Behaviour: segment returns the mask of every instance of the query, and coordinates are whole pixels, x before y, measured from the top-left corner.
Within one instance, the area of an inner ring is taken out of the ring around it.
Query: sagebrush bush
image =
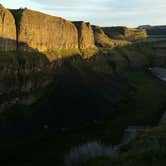
[[[74,166],[83,165],[87,161],[92,158],[103,156],[112,157],[117,155],[118,153],[117,149],[115,149],[111,146],[109,146],[107,147],[100,143],[96,142],[89,142],[89,143],[76,147],[72,149],[71,150],[65,157],[65,165],[68,166]]]

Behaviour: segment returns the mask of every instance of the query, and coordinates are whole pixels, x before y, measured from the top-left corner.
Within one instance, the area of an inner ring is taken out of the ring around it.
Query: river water
[[[149,69],[152,73],[154,75],[160,79],[160,80],[165,81],[166,81],[166,68],[156,67],[152,67],[154,68],[149,68]]]
[[[81,164],[86,163],[87,160],[96,157],[105,156],[110,158],[113,157],[117,156],[119,153],[119,149],[115,146],[116,147],[110,146],[106,146],[100,143],[96,142],[88,142],[88,143],[72,148],[70,152],[65,156],[65,166],[74,166],[83,165]]]

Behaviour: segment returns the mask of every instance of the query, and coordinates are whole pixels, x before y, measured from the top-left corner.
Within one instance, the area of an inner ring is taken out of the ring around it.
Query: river
[[[152,67],[154,68],[149,68],[149,69],[152,73],[154,75],[163,81],[166,81],[166,68],[158,67]]]

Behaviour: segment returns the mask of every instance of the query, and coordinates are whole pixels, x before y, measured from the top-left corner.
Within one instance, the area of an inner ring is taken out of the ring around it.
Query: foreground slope
[[[161,166],[165,165],[166,161],[166,157],[165,159],[166,153],[166,133],[166,126],[162,125],[157,127],[146,129],[144,133],[126,147],[122,153],[122,154],[117,157],[110,159],[107,157],[102,156],[97,158],[92,159],[81,165],[84,166],[95,166],[93,165],[100,166],[134,166],[132,165],[139,166]]]
[[[17,165],[22,164],[39,165],[63,165],[64,155],[74,146],[94,140],[101,141],[108,144],[115,144],[119,142],[123,134],[123,130],[129,125],[156,125],[162,113],[165,109],[165,94],[166,88],[165,84],[151,75],[147,69],[150,66],[156,65],[156,61],[153,61],[155,55],[154,47],[157,43],[136,43],[138,44],[111,49],[100,48],[97,55],[85,60],[82,56],[73,56],[64,58],[60,61],[56,61],[49,66],[45,58],[47,64],[40,67],[42,54],[29,53],[21,52],[14,52],[4,54],[4,51],[0,56],[3,60],[2,67],[9,66],[12,73],[10,75],[9,70],[5,70],[8,75],[5,74],[0,83],[12,88],[14,84],[19,86],[15,89],[7,94],[5,92],[0,95],[1,102],[7,102],[8,106],[1,114],[0,118],[1,146],[0,152],[2,159],[0,161],[2,165]],[[14,72],[13,67],[17,63],[19,64],[17,72]],[[21,91],[21,87],[28,87],[25,91]]]

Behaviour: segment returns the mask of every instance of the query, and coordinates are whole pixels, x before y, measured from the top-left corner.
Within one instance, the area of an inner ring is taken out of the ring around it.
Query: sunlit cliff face
[[[1,5],[0,6],[0,50],[3,51],[8,51],[15,50],[16,48],[16,31],[15,22],[14,18],[10,12]]]
[[[41,52],[52,51],[59,49],[76,49],[81,48],[79,49],[94,48],[95,46],[94,39],[94,35],[90,23],[81,22],[73,23],[62,18],[45,14],[35,11],[27,9],[23,9],[13,10],[10,11],[6,9],[1,5],[1,14],[0,25],[1,31],[0,35],[1,41],[1,50],[5,50],[7,51],[12,50],[16,50],[16,42],[19,49],[26,51],[30,48]]]

